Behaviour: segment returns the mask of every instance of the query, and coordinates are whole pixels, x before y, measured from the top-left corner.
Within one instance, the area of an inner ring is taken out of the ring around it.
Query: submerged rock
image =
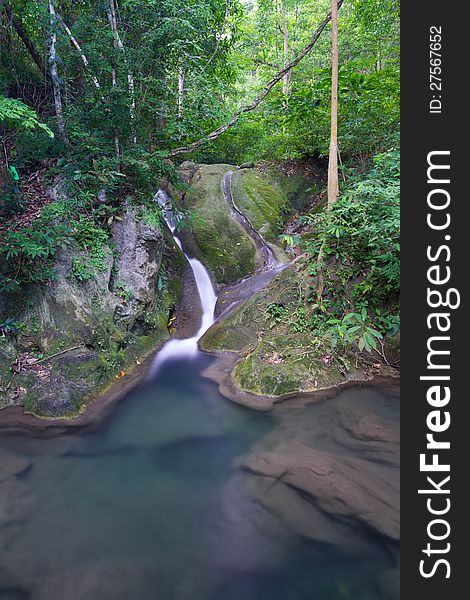
[[[399,538],[399,522],[397,510],[399,503],[399,495],[398,482],[374,474],[363,461],[353,458],[334,456],[295,442],[279,444],[274,451],[251,456],[240,467],[258,475],[274,479],[273,484],[286,486],[292,493],[300,495],[305,500],[303,512],[309,511],[309,503],[315,508],[325,512],[342,521],[353,525],[356,524],[396,542]],[[274,506],[272,494],[261,500],[280,515],[286,510],[281,503]],[[299,519],[304,520],[300,514]]]
[[[5,450],[0,449],[0,483],[12,477],[25,472],[30,467],[31,463],[25,458],[17,455]]]
[[[232,474],[215,501],[216,526],[213,532],[213,561],[218,565],[239,571],[276,569],[297,544],[308,552],[313,565],[358,561],[363,564],[380,562],[384,571],[389,568],[392,582],[397,562],[399,531],[399,448],[397,442],[399,435],[399,407],[396,389],[355,388],[321,403],[312,403],[311,398],[301,398],[275,407],[273,413],[276,418],[274,428],[243,456],[234,461]],[[393,584],[387,595],[382,591],[385,580],[369,582],[382,592],[370,597],[398,599],[397,589]]]

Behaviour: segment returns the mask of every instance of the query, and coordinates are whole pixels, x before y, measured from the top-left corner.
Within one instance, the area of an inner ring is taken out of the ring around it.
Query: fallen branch
[[[252,111],[257,108],[262,101],[277,83],[307,55],[312,49],[316,43],[324,29],[331,20],[331,12],[323,20],[318,28],[315,32],[310,42],[293,60],[278,71],[274,77],[267,82],[262,91],[250,104],[243,106],[233,114],[229,121],[219,127],[204,137],[187,146],[174,149],[169,152],[170,157],[194,151],[209,142],[217,138],[228,129],[235,125],[242,114]],[[343,4],[343,0],[338,0],[338,9]]]
[[[51,355],[38,360],[34,362],[34,365],[44,362],[56,357],[64,354],[71,351],[79,349],[85,346],[83,345],[85,344],[80,344],[80,345],[65,349],[61,351],[55,353]]]

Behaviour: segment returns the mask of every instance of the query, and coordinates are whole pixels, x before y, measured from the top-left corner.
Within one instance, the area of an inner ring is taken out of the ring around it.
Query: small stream
[[[319,539],[299,533],[298,524],[278,521],[275,512],[264,507],[257,494],[260,478],[238,469],[239,460],[297,437],[310,447],[334,455],[360,458],[378,473],[387,458],[347,439],[348,431],[340,426],[343,415],[372,415],[396,427],[398,420],[398,394],[373,388],[351,388],[324,402],[309,404],[300,399],[281,404],[269,413],[254,412],[225,400],[219,393],[216,384],[201,375],[214,359],[197,351],[197,340],[213,322],[216,299],[207,271],[199,261],[189,258],[204,311],[199,331],[191,339],[169,341],[156,357],[148,379],[124,398],[104,420],[73,433],[47,438],[14,434],[1,437],[0,448],[7,451],[11,461],[22,459],[23,467],[0,483],[0,600],[397,600],[386,579],[397,566],[396,547],[388,540],[319,512]],[[170,229],[176,230],[170,213],[166,213]],[[326,532],[335,543],[325,541]]]
[[[200,327],[193,337],[182,339],[173,339],[166,343],[157,355],[150,370],[150,376],[154,377],[168,360],[183,358],[195,357],[198,353],[198,340],[209,328],[214,323],[214,316],[217,299],[208,271],[200,261],[195,258],[191,258],[185,254],[180,238],[176,235],[176,230],[178,221],[172,209],[171,200],[162,190],[158,190],[155,198],[162,208],[165,219],[176,243],[182,251],[192,270],[202,309],[202,315]]]

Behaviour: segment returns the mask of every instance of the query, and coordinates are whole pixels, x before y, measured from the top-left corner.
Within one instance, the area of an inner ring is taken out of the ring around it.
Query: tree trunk
[[[57,15],[58,22],[64,30],[68,36],[72,44],[76,49],[80,55],[82,61],[85,67],[85,68],[89,69],[89,63],[87,58],[83,52],[78,42],[60,15]],[[97,89],[101,88],[100,84],[96,76],[92,72],[91,74],[92,82]]]
[[[107,8],[107,12],[108,20],[110,24],[113,34],[113,41],[114,51],[112,65],[112,70],[111,74],[112,78],[112,87],[114,90],[117,86],[116,56],[116,51],[118,46],[117,37],[118,39],[117,30],[117,23],[115,13],[115,9],[113,0],[110,0]],[[115,133],[114,140],[116,157],[119,161],[120,155],[120,144],[118,132],[117,128],[115,126]]]
[[[331,12],[332,32],[332,78],[331,101],[331,125],[329,154],[328,173],[328,203],[327,207],[330,211],[337,198],[339,193],[338,168],[338,153],[337,130],[338,98],[338,14],[336,0],[332,0],[331,3],[332,8]]]
[[[287,23],[286,12],[284,2],[282,2],[282,21],[283,41],[284,63],[284,67],[288,64],[289,60],[289,35]],[[283,78],[283,93],[287,100],[290,93],[290,82],[292,74],[292,70],[288,70],[285,74]]]
[[[49,67],[53,90],[57,126],[61,139],[68,146],[68,141],[65,128],[65,122],[63,114],[61,92],[57,66],[56,49],[56,35],[55,30],[57,18],[56,19],[55,5],[54,0],[48,0],[48,7],[50,18],[50,23],[51,31],[49,39]]]
[[[50,76],[41,56],[36,49],[33,43],[29,38],[24,30],[20,21],[13,13],[9,5],[6,2],[4,5],[6,16],[13,26],[18,36],[22,41],[31,56],[31,57],[38,68],[46,79]]]
[[[328,171],[328,185],[327,210],[331,210],[334,203],[337,199],[339,192],[338,167],[337,121],[338,103],[338,16],[336,0],[331,0],[332,44],[332,80],[331,103],[331,122],[330,141]],[[317,303],[321,306],[324,287],[324,272],[323,268],[324,242],[320,248],[317,260],[318,269],[317,292]]]
[[[134,75],[131,69],[128,69],[128,89],[130,104],[130,116],[132,133],[131,140],[134,145],[137,141],[135,122],[136,120],[135,115],[136,111],[135,88]],[[109,0],[108,9],[108,19],[113,33],[115,49],[117,47],[125,56],[125,49],[119,34],[117,23],[116,10],[116,5],[114,0]],[[116,75],[114,70],[114,72],[114,78]]]
[[[178,71],[178,113],[179,117],[182,117],[183,113],[184,98],[185,84],[185,75],[184,70],[181,65]]]

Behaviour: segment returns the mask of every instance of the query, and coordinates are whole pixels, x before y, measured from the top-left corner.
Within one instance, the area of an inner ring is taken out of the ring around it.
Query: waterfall
[[[166,361],[177,358],[190,357],[196,356],[198,352],[198,340],[214,322],[214,312],[217,299],[208,271],[200,261],[194,258],[190,258],[185,254],[180,240],[175,234],[179,217],[175,215],[171,201],[163,190],[158,190],[155,196],[155,200],[159,203],[163,210],[163,215],[176,243],[182,251],[192,270],[194,276],[199,297],[202,309],[202,317],[200,326],[197,332],[193,337],[184,339],[172,339],[166,343],[156,356],[150,370],[150,377],[155,376]]]

